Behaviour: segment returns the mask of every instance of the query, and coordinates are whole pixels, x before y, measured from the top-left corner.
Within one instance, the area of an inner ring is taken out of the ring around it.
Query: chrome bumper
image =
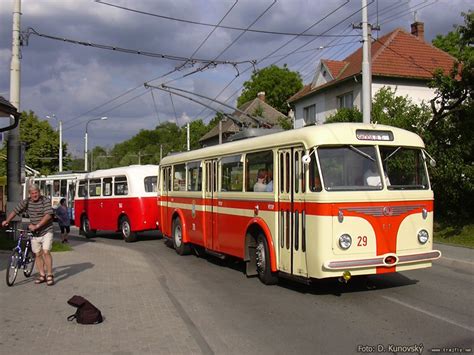
[[[324,264],[324,268],[330,270],[344,270],[371,267],[392,267],[398,265],[420,262],[432,261],[440,258],[442,253],[438,250],[432,250],[432,251],[420,253],[403,255],[399,255],[392,253],[382,255],[372,258],[344,260],[338,260],[326,261]]]

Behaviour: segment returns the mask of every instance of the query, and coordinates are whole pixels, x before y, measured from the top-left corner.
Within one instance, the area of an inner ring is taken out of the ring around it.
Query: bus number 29
[[[358,241],[357,246],[367,246],[367,236],[359,236],[357,237]]]

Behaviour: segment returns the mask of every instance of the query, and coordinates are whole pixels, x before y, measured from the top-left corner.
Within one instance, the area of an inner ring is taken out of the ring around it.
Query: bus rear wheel
[[[173,244],[174,247],[176,252],[180,255],[185,255],[190,254],[191,250],[190,246],[186,243],[184,243],[183,238],[182,222],[181,221],[179,217],[177,217],[173,222],[172,236]]]
[[[91,238],[95,236],[96,232],[95,230],[91,230],[90,225],[90,223],[88,218],[85,214],[82,218],[81,225],[81,229],[86,238]]]
[[[270,254],[268,245],[265,236],[261,233],[257,236],[256,257],[256,263],[257,273],[259,278],[261,282],[267,285],[272,285],[278,283],[278,278],[277,274],[271,271],[270,258]]]
[[[131,231],[131,225],[129,220],[128,217],[124,216],[120,219],[120,229],[122,236],[126,243],[127,242],[134,242],[138,239],[136,233]]]

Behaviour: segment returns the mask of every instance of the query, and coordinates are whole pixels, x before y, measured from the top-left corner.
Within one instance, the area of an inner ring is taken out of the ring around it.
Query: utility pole
[[[62,136],[62,120],[57,119],[57,118],[54,113],[51,116],[47,115],[46,118],[49,119],[54,119],[58,121],[59,129],[58,127],[59,135],[59,172],[62,172],[63,170],[63,155]]]
[[[222,120],[219,120],[218,126],[219,130],[219,144],[222,144]]]
[[[362,50],[363,54],[362,61],[362,103],[363,123],[370,123],[371,119],[371,102],[372,98],[371,87],[372,83],[371,70],[371,29],[379,30],[378,26],[373,28],[368,22],[368,17],[367,0],[362,0],[362,23],[359,25],[353,25],[353,28],[362,28],[362,37],[363,46]]]
[[[362,0],[362,21],[363,43],[362,75],[362,101],[363,123],[370,123],[371,109],[371,68],[371,63],[370,32],[369,28],[368,19],[367,0]]]
[[[190,149],[190,124],[188,121],[187,126],[187,151],[191,150]]]
[[[7,192],[8,196],[7,207],[7,211],[13,210],[20,200],[22,196],[20,166],[20,122],[18,126],[8,132],[7,153]],[[12,53],[10,73],[10,102],[20,113],[20,79],[21,75],[20,54],[20,27],[21,5],[21,0],[14,0],[12,38]]]
[[[59,120],[59,172],[62,172],[63,170],[63,154],[62,135],[62,120]]]

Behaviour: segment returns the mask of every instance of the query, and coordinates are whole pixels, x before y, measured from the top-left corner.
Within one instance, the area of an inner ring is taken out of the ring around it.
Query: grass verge
[[[17,245],[17,241],[14,241],[13,238],[3,231],[0,231],[0,250],[11,250]],[[68,244],[64,244],[58,241],[53,241],[52,252],[60,252],[71,251],[72,247]]]
[[[435,223],[434,230],[434,240],[435,242],[447,244],[457,246],[461,246],[470,248],[474,248],[474,224],[456,225],[441,224]]]

